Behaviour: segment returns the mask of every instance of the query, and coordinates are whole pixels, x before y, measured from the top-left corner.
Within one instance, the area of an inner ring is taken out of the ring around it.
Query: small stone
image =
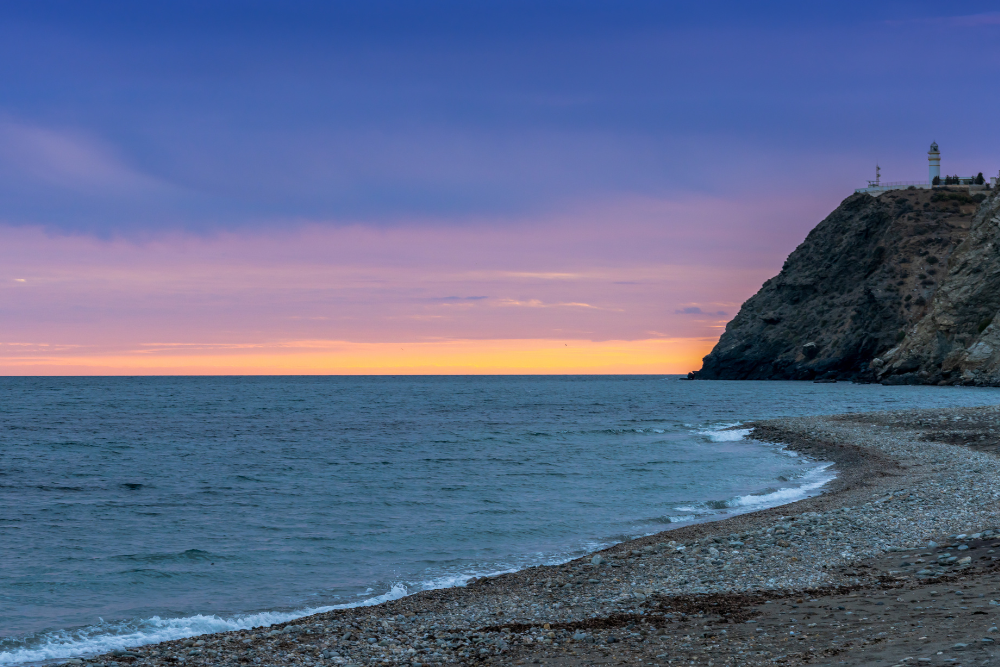
[[[598,566],[607,562],[601,555],[597,554],[592,557],[591,562],[593,565]]]

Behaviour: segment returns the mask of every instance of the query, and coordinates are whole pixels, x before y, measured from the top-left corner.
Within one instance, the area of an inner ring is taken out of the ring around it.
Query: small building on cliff
[[[936,142],[932,142],[928,154],[929,177],[927,182],[913,181],[902,181],[886,182],[881,180],[880,166],[876,165],[876,179],[868,181],[868,187],[856,189],[855,193],[866,193],[876,197],[888,191],[906,189],[929,189],[940,186],[956,185],[969,187],[970,191],[987,189],[991,187],[996,188],[998,178],[994,177],[990,179],[990,186],[985,185],[984,181],[978,176],[972,177],[950,176],[941,177],[941,159],[939,147]]]

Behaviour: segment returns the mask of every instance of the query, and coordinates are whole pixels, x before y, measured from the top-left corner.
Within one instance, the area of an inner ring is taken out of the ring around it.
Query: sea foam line
[[[406,585],[396,583],[388,592],[352,603],[306,608],[285,612],[263,612],[226,617],[198,614],[185,617],[163,619],[157,616],[137,621],[106,622],[71,630],[61,630],[39,633],[20,639],[7,638],[0,641],[0,647],[7,646],[12,648],[0,651],[0,665],[48,662],[104,653],[132,647],[182,639],[200,635],[248,629],[282,623],[333,610],[375,605],[407,596],[410,592]],[[784,488],[767,494],[739,496],[726,501],[727,508],[743,508],[747,511],[788,503],[802,498],[837,477],[832,473],[824,473],[833,463],[824,463],[803,475],[809,481],[796,487]],[[494,576],[519,570],[525,566],[479,573],[450,575],[416,584],[413,590],[433,590],[464,585],[468,580],[482,576]],[[697,432],[714,442],[735,442],[747,437],[753,429],[737,429],[739,422]],[[544,559],[544,564],[558,564],[577,557],[564,555],[560,557]],[[670,517],[672,523],[696,519],[698,515]],[[589,545],[595,550],[611,545],[602,543]],[[680,511],[698,511],[694,508],[675,508]]]
[[[742,440],[752,432],[751,428],[739,429],[733,429],[730,427],[740,425],[738,423],[719,426],[718,429],[703,430],[697,432],[698,434],[706,436],[710,440],[714,442],[732,442]]]
[[[135,646],[174,640],[204,634],[244,629],[284,622],[307,615],[332,610],[332,606],[288,612],[264,612],[224,618],[214,615],[195,615],[186,617],[164,619],[157,616],[139,621],[107,622],[76,629],[52,631],[31,636],[18,641],[25,644],[38,642],[38,646],[27,646],[0,651],[0,665],[57,660],[103,653]],[[5,639],[3,644],[12,644],[19,640]]]
[[[354,603],[307,608],[286,612],[263,612],[226,617],[198,614],[185,617],[164,619],[156,616],[138,621],[105,622],[72,630],[61,630],[35,634],[19,640],[11,639],[0,640],[0,645],[19,643],[27,644],[37,642],[38,646],[25,646],[0,651],[0,665],[8,665],[57,660],[106,653],[111,651],[208,634],[267,626],[337,609],[375,605],[409,595],[406,586],[395,584],[388,592]]]
[[[722,501],[724,508],[742,509],[747,512],[791,503],[805,498],[835,479],[837,474],[829,470],[834,462],[820,462],[817,466],[809,470],[800,478],[803,482],[796,486],[782,488],[764,493],[739,496]],[[741,425],[741,421],[719,425],[713,428],[695,431],[698,434],[706,437],[713,442],[736,442],[744,439],[752,433],[753,428],[733,428]],[[711,508],[685,507],[675,507],[676,511],[701,513],[697,518],[705,518],[717,515],[723,507]],[[799,457],[799,454],[780,443],[773,443],[777,448],[778,453],[792,457]]]
[[[788,503],[808,497],[811,492],[817,490],[836,478],[836,474],[826,471],[834,464],[831,462],[826,462],[808,471],[801,479],[806,481],[798,486],[779,489],[773,492],[759,495],[745,495],[734,498],[730,502],[732,507],[774,506]]]
[[[306,608],[285,612],[270,611],[224,617],[200,614],[176,618],[163,618],[156,616],[147,619],[101,623],[74,629],[36,633],[19,639],[9,638],[0,639],[0,665],[49,662],[102,654],[117,650],[204,635],[274,625],[333,610],[375,605],[405,597],[411,593],[405,584],[396,583],[385,593],[369,597],[357,602]],[[483,576],[495,576],[516,571],[521,568],[508,568],[467,574],[450,575],[415,584],[413,590],[433,590],[464,585],[469,580]],[[547,559],[545,564],[559,564],[576,556]]]

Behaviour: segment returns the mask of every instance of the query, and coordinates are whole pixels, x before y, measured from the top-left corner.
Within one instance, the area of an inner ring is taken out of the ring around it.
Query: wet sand
[[[714,665],[815,664],[820,665],[991,664],[1000,603],[1000,482],[995,449],[1000,445],[1000,407],[894,412],[774,420],[754,424],[753,438],[785,444],[804,455],[835,462],[838,477],[820,495],[786,505],[648,536],[559,566],[540,567],[472,582],[468,586],[420,593],[377,606],[334,611],[275,626],[152,645],[85,659],[90,664],[178,665],[496,665],[687,664]]]

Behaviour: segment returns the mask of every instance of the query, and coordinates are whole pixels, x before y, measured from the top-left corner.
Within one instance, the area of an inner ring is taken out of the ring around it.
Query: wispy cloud
[[[987,12],[975,14],[952,16],[921,17],[886,20],[887,25],[923,24],[941,26],[962,27],[979,27],[1000,25],[1000,12]]]
[[[743,237],[724,236],[731,251],[714,244],[704,250],[664,228],[663,219],[692,220],[686,227],[710,228],[711,221],[731,217],[732,203],[699,201],[697,205],[651,207],[642,215],[631,200],[585,216],[574,211],[520,222],[516,235],[496,224],[458,229],[449,224],[379,228],[368,226],[308,226],[277,232],[222,232],[211,235],[174,233],[143,240],[55,234],[34,227],[0,227],[0,263],[8,277],[0,282],[5,314],[2,335],[7,340],[83,345],[77,359],[112,354],[120,366],[155,367],[146,360],[192,358],[183,368],[195,368],[207,356],[284,354],[289,348],[339,354],[335,340],[382,345],[379,353],[396,354],[393,344],[432,340],[557,339],[573,348],[573,340],[645,340],[655,328],[657,338],[700,339],[715,332],[713,311],[740,304],[778,265],[788,249],[768,240],[772,261],[762,264]],[[774,220],[776,204],[761,202],[761,217]],[[38,356],[21,348],[7,347],[11,357]],[[214,361],[204,361],[205,368],[229,368]],[[673,313],[687,306],[706,313]]]
[[[109,145],[83,133],[3,120],[0,124],[0,173],[20,181],[22,185],[61,189],[88,195],[131,196],[144,196],[173,192],[175,188],[130,166]]]
[[[59,343],[58,344],[38,342],[0,342],[0,353],[15,354],[30,354],[38,352],[47,353],[54,353],[74,350],[78,350],[84,346],[75,344]]]
[[[602,310],[600,307],[585,303],[579,302],[546,303],[538,299],[521,300],[517,299],[504,298],[497,301],[500,306],[508,306],[532,308],[558,308],[562,307],[579,308]]]
[[[724,317],[728,315],[725,311],[707,312],[696,306],[689,306],[681,309],[675,310],[675,314],[684,315],[698,315],[718,317]]]
[[[506,272],[506,275],[517,278],[526,278],[550,280],[567,280],[576,279],[584,276],[586,274],[576,273],[544,272],[523,272]]]
[[[965,27],[974,27],[992,25],[1000,25],[1000,12],[991,12],[964,16],[952,17],[952,24]]]

